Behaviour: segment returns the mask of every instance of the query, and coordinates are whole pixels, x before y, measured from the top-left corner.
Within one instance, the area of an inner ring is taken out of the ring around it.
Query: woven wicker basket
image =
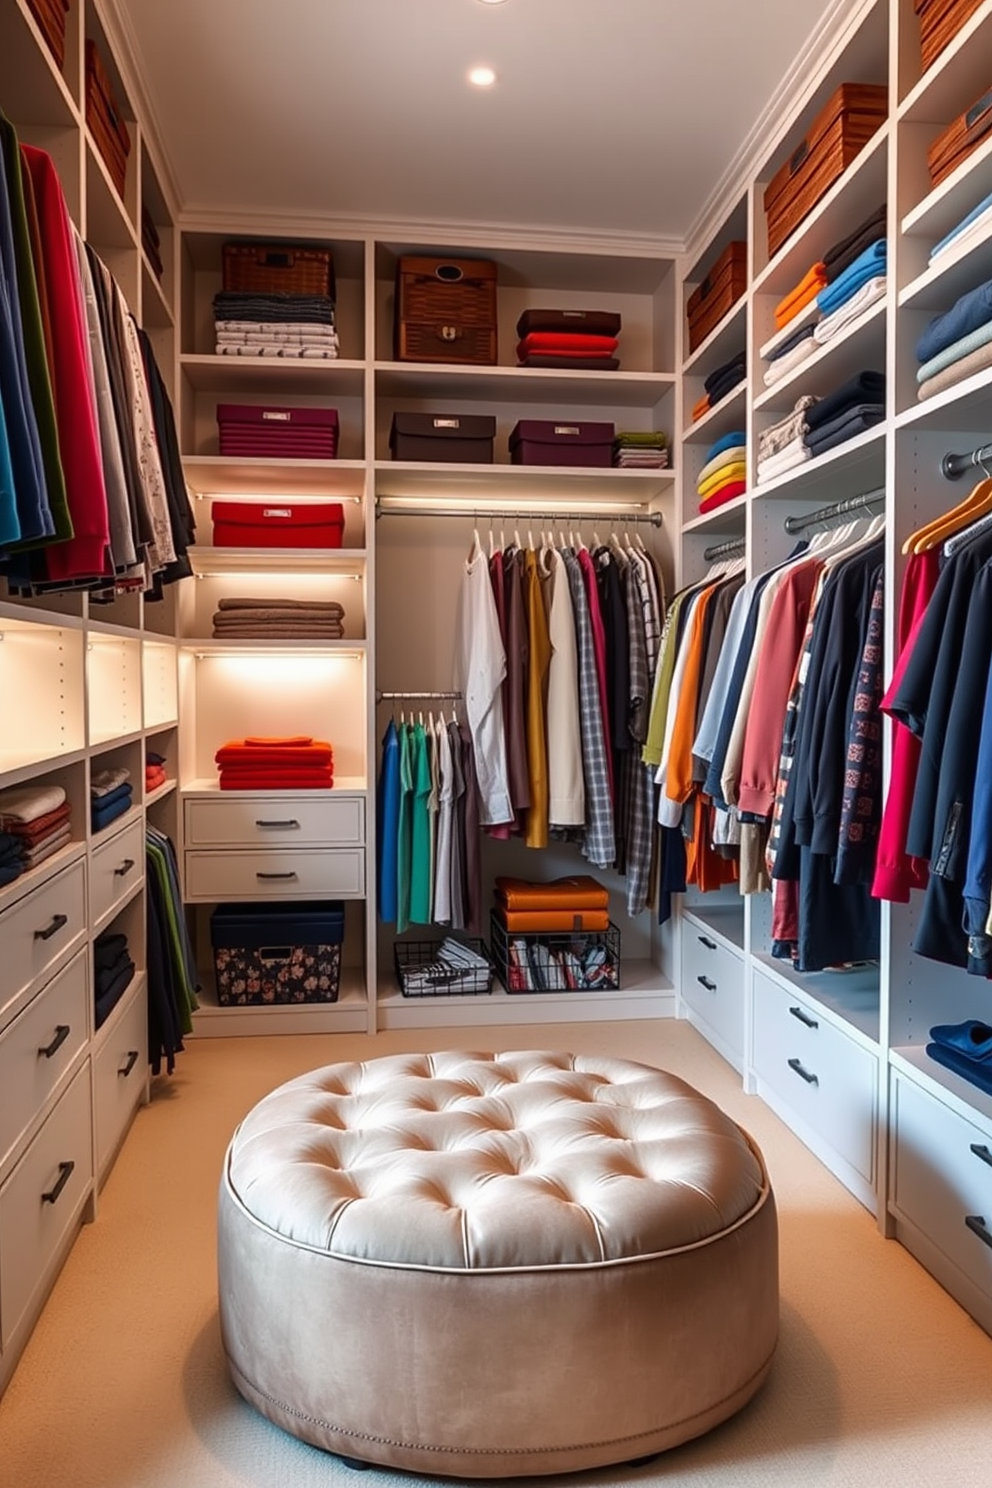
[[[225,243],[222,252],[223,274],[223,290],[230,292],[334,297],[334,282],[331,255],[328,250],[273,243]]]

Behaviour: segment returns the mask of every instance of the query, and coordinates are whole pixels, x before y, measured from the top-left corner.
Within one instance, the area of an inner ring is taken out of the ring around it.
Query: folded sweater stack
[[[746,463],[746,436],[744,431],[734,431],[721,437],[707,451],[704,464],[697,478],[697,490],[700,513],[708,512],[743,494],[746,489],[747,470]]]
[[[618,370],[620,362],[616,355],[622,316],[614,312],[528,309],[519,319],[516,327],[519,340],[516,349],[519,363],[523,366],[579,370]]]
[[[145,794],[150,794],[166,783],[167,777],[165,756],[147,749],[145,757]]]
[[[822,261],[816,261],[807,271],[799,283],[785,295],[775,308],[774,315],[776,330],[782,330],[804,309],[815,301],[818,294],[828,283],[825,266]]]
[[[663,469],[669,466],[669,454],[666,435],[659,431],[617,431],[613,445],[613,465],[617,468]]]
[[[807,416],[818,400],[811,393],[800,397],[789,414],[760,433],[758,441],[757,478],[759,484],[769,481],[811,458],[811,452],[803,440],[807,430]]]
[[[992,1027],[980,1020],[969,1019],[957,1024],[935,1026],[929,1030],[931,1042],[926,1045],[927,1055],[985,1091],[992,1093]]]
[[[821,317],[814,327],[814,338],[818,344],[825,344],[842,332],[885,294],[887,266],[887,244],[884,236],[866,247],[841,275],[818,294],[816,303]]]
[[[337,359],[339,352],[334,302],[330,297],[278,294],[260,294],[227,291],[216,294],[213,301],[217,355],[281,358]]]
[[[223,639],[314,639],[337,640],[344,638],[344,608],[338,601],[315,601],[278,598],[229,597],[221,599],[213,618],[213,637]]]
[[[219,783],[222,790],[326,789],[333,787],[333,753],[331,744],[306,735],[275,737],[249,736],[241,740],[228,741],[214,755],[219,768]]]
[[[916,355],[921,364],[917,372],[918,399],[924,400],[968,377],[992,367],[992,279],[963,294],[948,312],[933,319],[917,342]]]
[[[606,931],[609,927],[609,891],[590,875],[577,875],[546,882],[536,882],[510,877],[496,877],[494,893],[494,911],[500,923],[509,933],[546,933],[576,931]]]
[[[818,456],[876,426],[885,418],[885,373],[868,370],[855,375],[807,410],[804,442],[812,457]]]
[[[130,771],[122,765],[92,772],[90,786],[90,806],[91,828],[94,833],[101,831],[119,816],[130,809],[133,797],[133,787],[130,782]]]
[[[94,971],[95,1029],[100,1027],[121,997],[134,976],[135,964],[130,955],[126,936],[121,933],[106,931],[94,941]]]
[[[38,785],[13,788],[0,792],[0,887],[15,880],[21,873],[39,865],[71,840],[71,808],[63,788],[55,785]]]

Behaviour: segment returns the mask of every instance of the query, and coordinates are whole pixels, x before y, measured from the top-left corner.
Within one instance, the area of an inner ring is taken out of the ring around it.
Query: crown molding
[[[684,250],[690,263],[695,261],[746,192],[748,184],[821,80],[825,69],[839,57],[860,25],[879,0],[833,0],[729,164],[686,236]]]
[[[137,112],[143,146],[151,158],[157,180],[174,220],[178,218],[181,209],[182,195],[172,162],[164,143],[164,136],[158,116],[144,82],[136,37],[125,6],[118,0],[93,0],[96,11],[113,49],[115,59],[128,95]]]

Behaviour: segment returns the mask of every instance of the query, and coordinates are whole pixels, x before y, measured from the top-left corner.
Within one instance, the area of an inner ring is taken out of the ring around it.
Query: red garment
[[[874,897],[908,903],[912,888],[925,889],[928,878],[927,860],[908,855],[905,849],[922,741],[898,720],[892,719],[893,731],[890,781],[881,823],[872,893]],[[900,684],[903,673],[914,648],[917,634],[939,576],[939,547],[920,554],[909,555],[901,589],[897,629],[898,658],[891,683],[881,703],[882,710],[886,712]]]
[[[74,536],[43,549],[48,578],[58,582],[110,573],[108,508],[89,359],[89,341],[69,216],[54,162],[45,151],[23,143],[20,148],[34,188],[43,247],[45,280],[55,336],[54,357],[50,370],[55,400],[59,446]]]
[[[329,767],[325,770],[292,769],[259,771],[220,771],[219,784],[222,790],[265,790],[330,788],[333,784],[333,771]]]
[[[618,338],[609,336],[559,332],[532,332],[521,340],[517,346],[518,356],[525,356],[533,352],[579,356],[586,354],[596,356],[610,356],[619,346]]]
[[[243,741],[229,741],[219,748],[214,757],[218,766],[250,769],[269,768],[330,766],[334,760],[332,746],[326,741],[299,743],[293,740],[287,742],[258,740],[254,743]]]
[[[704,499],[699,504],[699,512],[702,514],[717,508],[745,492],[746,488],[746,480],[733,480],[716,488]]]
[[[600,606],[595,567],[587,549],[579,548],[576,554],[584,579],[590,617],[595,655],[598,689],[603,728],[611,805],[615,799],[612,735],[607,688],[607,663],[605,630]]]
[[[488,561],[489,573],[501,638],[505,654],[507,645],[507,629],[505,579],[502,549],[495,551]],[[498,840],[509,840],[512,832],[518,830],[516,821],[512,823],[489,824],[482,829],[487,835]],[[507,763],[510,757],[507,733],[508,706],[506,677],[499,685],[502,703],[503,735]]]
[[[0,815],[0,829],[29,843],[33,842],[69,820],[71,815],[71,805],[65,801],[62,805],[27,823],[12,819],[8,821]]]

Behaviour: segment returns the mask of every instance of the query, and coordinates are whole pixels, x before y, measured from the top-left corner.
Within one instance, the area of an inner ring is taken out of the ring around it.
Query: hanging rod
[[[784,524],[785,531],[790,534],[802,532],[808,528],[848,513],[866,508],[876,503],[885,496],[885,488],[878,488],[871,491],[855,495],[802,516],[791,516],[786,518]]]
[[[459,691],[400,691],[376,690],[376,703],[389,700],[458,700],[463,698],[463,693]]]
[[[992,443],[980,447],[965,455],[950,453],[945,454],[941,462],[940,470],[942,475],[949,480],[955,480],[962,476],[970,469],[978,467],[984,469],[986,460],[992,460]]]
[[[484,518],[541,518],[571,521],[577,523],[594,521],[605,522],[610,521],[622,526],[647,525],[660,528],[664,522],[661,512],[645,513],[617,509],[606,511],[587,508],[578,510],[539,505],[524,507],[511,503],[473,507],[414,507],[385,505],[389,498],[378,498],[375,507],[376,518],[388,515],[471,519],[480,520]]]
[[[707,547],[703,555],[705,561],[710,562],[721,557],[744,553],[746,549],[746,538],[742,536]]]

